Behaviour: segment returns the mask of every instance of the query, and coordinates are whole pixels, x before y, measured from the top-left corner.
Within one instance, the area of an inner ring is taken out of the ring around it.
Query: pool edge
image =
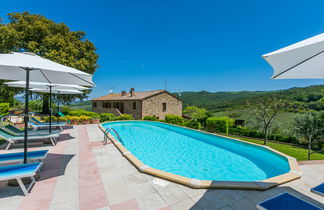
[[[242,142],[248,144],[264,148],[286,158],[287,158],[290,170],[289,172],[273,177],[264,180],[251,182],[243,181],[227,181],[207,180],[203,180],[193,179],[157,169],[151,167],[146,165],[142,162],[135,156],[129,151],[117,140],[110,134],[108,134],[111,141],[124,157],[141,172],[145,173],[174,182],[182,184],[193,188],[202,189],[210,188],[227,189],[234,189],[257,190],[266,190],[273,187],[292,181],[301,177],[301,171],[298,164],[297,160],[294,158],[264,145],[261,145],[222,135],[199,130],[176,125],[163,122],[158,122],[166,124],[204,133],[234,140]],[[98,124],[98,127],[105,133],[105,128],[101,125],[112,121],[109,121]],[[131,122],[136,121],[134,120],[125,120]],[[137,121],[145,121],[147,120],[135,120]],[[124,123],[125,121],[119,121]],[[117,120],[112,122],[118,122]]]

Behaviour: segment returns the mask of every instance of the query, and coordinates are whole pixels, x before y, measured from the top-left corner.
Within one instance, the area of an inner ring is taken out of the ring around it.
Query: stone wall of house
[[[119,101],[123,103],[124,103],[124,113],[126,114],[130,114],[132,115],[134,119],[142,119],[142,105],[141,101]],[[136,109],[133,109],[133,103],[136,103]]]
[[[174,97],[167,93],[162,93],[147,99],[142,102],[142,117],[147,116],[153,116],[153,115],[159,118],[160,119],[165,119],[165,115],[170,114],[179,115],[177,116],[182,116],[182,101]],[[166,111],[163,111],[163,103],[166,103]]]
[[[96,107],[92,106],[92,110],[93,112],[102,113],[112,113],[117,116],[120,116],[120,114],[131,114],[132,115],[134,119],[141,119],[142,117],[142,105],[141,101],[100,101],[96,101]],[[116,108],[104,108],[103,106],[103,102],[118,103],[123,103],[124,105],[124,111],[125,112],[121,113],[121,110],[119,110]],[[133,109],[133,103],[135,102],[136,104],[136,109]]]
[[[121,114],[119,110],[115,108],[104,108],[102,105],[102,101],[96,101],[97,104],[95,108],[92,104],[92,111],[98,113],[111,113],[115,115],[116,116],[120,116]]]

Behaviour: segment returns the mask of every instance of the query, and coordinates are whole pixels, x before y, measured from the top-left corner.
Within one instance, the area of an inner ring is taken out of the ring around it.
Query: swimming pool
[[[290,167],[288,158],[266,148],[228,138],[164,123],[148,121],[118,121],[116,122],[109,122],[102,125],[104,129],[111,128],[115,129],[121,137],[123,146],[140,161],[145,164],[145,168],[153,168],[183,177],[196,180],[236,181],[245,182],[251,182],[269,179],[290,172]]]

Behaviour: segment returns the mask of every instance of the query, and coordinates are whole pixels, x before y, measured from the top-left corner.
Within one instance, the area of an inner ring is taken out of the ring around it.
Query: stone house
[[[147,91],[136,92],[133,87],[128,94],[125,90],[116,94],[109,94],[92,100],[92,111],[99,113],[112,113],[118,116],[122,114],[131,114],[134,119],[142,119],[146,116],[155,116],[160,119],[164,119],[166,114],[172,114],[182,116],[182,100],[176,96],[165,90]]]

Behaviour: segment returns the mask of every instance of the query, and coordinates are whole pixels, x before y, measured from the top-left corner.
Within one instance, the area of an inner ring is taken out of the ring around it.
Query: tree
[[[183,112],[184,114],[185,115],[191,118],[192,121],[195,122],[199,123],[199,128],[201,125],[206,126],[206,122],[207,118],[211,116],[211,114],[210,113],[206,111],[206,109],[195,107],[197,106],[189,106],[185,108]]]
[[[3,81],[0,80],[0,103],[8,103],[12,106],[14,105],[15,101],[14,96],[19,93],[20,93],[22,89],[16,88],[12,88],[8,87],[5,85],[3,85]]]
[[[275,118],[280,110],[283,108],[284,104],[281,100],[275,98],[269,97],[265,98],[260,98],[252,103],[248,101],[247,100],[247,104],[255,118],[256,122],[261,128],[264,134],[264,145],[266,145],[268,138],[269,132],[273,123]]]
[[[308,160],[310,160],[310,156],[312,153],[312,147],[315,143],[319,142],[321,145],[321,142],[324,136],[324,120],[321,115],[316,114],[308,113],[304,115],[296,118],[295,119],[294,125],[295,127],[295,131],[298,136],[305,139],[307,141],[308,149]]]
[[[93,74],[98,66],[97,64],[98,56],[95,51],[96,51],[94,44],[87,39],[85,32],[79,31],[72,31],[63,23],[56,23],[53,21],[48,19],[41,15],[35,15],[28,12],[21,13],[12,13],[8,14],[9,18],[9,24],[0,24],[0,53],[5,53],[13,51],[18,52],[26,51],[34,53],[40,56],[51,60],[80,70],[88,73]],[[76,97],[66,96],[61,98],[66,99],[71,102]],[[44,108],[48,107],[48,100],[43,100],[43,106]],[[86,97],[85,93],[84,95],[77,95],[81,99]],[[42,94],[40,95],[44,96],[47,94]]]

